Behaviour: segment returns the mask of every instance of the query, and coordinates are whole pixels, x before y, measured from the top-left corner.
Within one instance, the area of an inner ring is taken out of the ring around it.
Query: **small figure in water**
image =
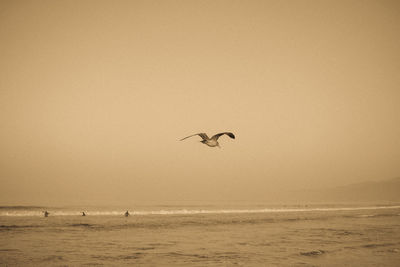
[[[125,212],[125,217],[128,217],[130,215],[128,211]]]
[[[82,212],[82,216],[86,216],[85,212]]]
[[[44,217],[48,217],[49,213],[50,212],[44,211]]]

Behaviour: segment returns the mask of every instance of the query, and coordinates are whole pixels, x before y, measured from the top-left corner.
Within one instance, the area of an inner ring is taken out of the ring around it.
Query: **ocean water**
[[[127,208],[115,207],[0,207],[0,266],[138,266],[400,266],[400,205],[254,205],[222,205],[200,204],[198,205],[142,205],[128,208],[131,215],[127,218],[123,215]],[[50,213],[48,217],[43,216],[44,209]],[[81,211],[85,211],[88,216],[81,216]]]

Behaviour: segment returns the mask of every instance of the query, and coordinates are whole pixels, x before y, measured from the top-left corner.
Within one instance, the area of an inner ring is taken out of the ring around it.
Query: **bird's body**
[[[210,138],[208,136],[206,133],[200,133],[191,135],[184,138],[179,141],[181,141],[193,136],[198,135],[203,139],[200,142],[207,145],[208,146],[212,147],[216,147],[216,146],[220,147],[218,141],[219,137],[226,134],[226,136],[227,134],[230,138],[235,139],[235,135],[233,133],[229,132],[222,132],[224,133],[220,133],[216,134]]]
[[[207,145],[211,147],[219,146],[219,144],[217,140],[209,139],[211,140],[203,140],[201,141],[202,143]]]

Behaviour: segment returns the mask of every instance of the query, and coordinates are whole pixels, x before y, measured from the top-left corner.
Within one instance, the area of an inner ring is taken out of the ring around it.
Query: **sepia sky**
[[[131,203],[143,201],[279,201],[282,193],[289,191],[336,186],[372,180],[383,180],[400,176],[400,5],[398,1],[284,1],[278,0],[266,1],[147,1],[23,1],[1,0],[0,5],[0,204],[41,204],[45,205]],[[181,138],[194,133],[205,132],[211,135],[222,131],[233,131],[237,137],[235,141],[225,136],[220,138],[221,149],[206,147],[198,136],[179,142]]]

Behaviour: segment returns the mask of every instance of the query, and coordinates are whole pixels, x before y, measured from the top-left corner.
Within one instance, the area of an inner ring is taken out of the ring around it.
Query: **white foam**
[[[275,208],[253,209],[217,209],[213,210],[209,209],[186,209],[164,210],[142,211],[133,211],[129,213],[132,215],[144,216],[149,215],[184,215],[207,214],[225,214],[258,213],[280,213],[303,212],[323,212],[346,211],[369,210],[395,209],[399,209],[400,205],[396,206],[378,206],[356,207],[347,207],[325,208]],[[38,216],[42,217],[44,216],[42,211],[23,210],[11,210],[7,211],[1,211],[0,216]],[[86,216],[123,216],[126,210],[102,211],[95,211],[86,210]],[[80,216],[82,215],[81,211],[61,211],[63,210],[53,211],[49,210],[49,217],[54,216]]]

